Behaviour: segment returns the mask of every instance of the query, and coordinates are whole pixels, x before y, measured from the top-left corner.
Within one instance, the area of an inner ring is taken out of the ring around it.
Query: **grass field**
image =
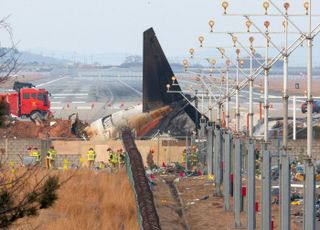
[[[114,174],[108,174],[104,172],[93,172],[86,170],[79,170],[69,181],[60,188],[58,194],[59,198],[53,207],[46,210],[41,210],[37,217],[29,218],[25,218],[21,220],[10,229],[28,230],[31,229],[57,230],[64,229],[108,229],[112,230],[116,229],[131,230],[139,229],[134,199],[134,195],[125,172]],[[61,180],[69,178],[72,172],[65,172],[51,172],[60,174]]]

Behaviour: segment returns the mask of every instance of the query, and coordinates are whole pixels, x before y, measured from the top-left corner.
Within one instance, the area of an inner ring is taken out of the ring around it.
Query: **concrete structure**
[[[63,166],[63,161],[67,160],[72,164],[79,165],[79,161],[80,157],[87,159],[86,153],[90,147],[94,148],[97,154],[96,162],[102,161],[106,162],[109,157],[106,150],[109,146],[115,151],[120,148],[122,148],[122,140],[113,140],[105,142],[103,141],[98,142],[79,140],[49,140],[31,139],[25,138],[27,139],[0,139],[0,152],[4,161],[12,161],[16,163],[22,163],[23,156],[27,154],[26,148],[30,146],[36,147],[41,151],[42,159],[45,159],[46,153],[50,145],[54,145],[58,153],[57,157],[56,166],[61,167]],[[164,162],[167,163],[180,162],[181,160],[183,150],[186,148],[186,144],[185,140],[180,140],[170,139],[165,137],[153,140],[138,140],[136,143],[142,155],[144,163],[151,148],[154,150],[154,159],[155,163],[160,165]]]

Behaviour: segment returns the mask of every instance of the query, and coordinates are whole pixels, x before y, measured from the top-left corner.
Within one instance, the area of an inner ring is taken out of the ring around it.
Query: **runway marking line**
[[[62,110],[64,108],[62,107],[52,107],[49,109],[54,110]]]
[[[90,110],[93,108],[90,106],[78,106],[77,109],[80,110]]]
[[[87,102],[84,101],[74,101],[70,103],[77,104],[83,104]]]
[[[88,96],[88,93],[77,93],[79,94],[75,93],[77,94],[67,93],[59,93],[57,94],[52,94],[53,97],[58,96]]]
[[[141,96],[142,94],[142,92],[136,89],[128,84],[122,80],[118,78],[117,80],[121,83],[129,88]]]
[[[67,78],[69,77],[64,77],[57,79],[47,82],[36,85],[37,88],[43,86],[50,84],[63,79]]]
[[[67,97],[56,96],[53,98],[58,99],[63,99]]]

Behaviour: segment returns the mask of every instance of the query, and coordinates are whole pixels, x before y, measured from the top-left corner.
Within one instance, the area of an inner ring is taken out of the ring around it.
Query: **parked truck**
[[[38,89],[30,83],[14,82],[13,90],[4,92],[0,92],[0,101],[4,101],[7,103],[9,112],[12,116],[16,117],[25,118],[29,118],[34,122],[42,120],[46,120],[50,115],[51,117],[50,107],[49,94],[47,90],[43,89]]]

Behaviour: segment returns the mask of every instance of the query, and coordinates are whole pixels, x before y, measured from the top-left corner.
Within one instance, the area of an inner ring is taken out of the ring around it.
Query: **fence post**
[[[281,151],[280,171],[281,175],[280,186],[280,194],[281,224],[281,230],[289,230],[291,229],[290,224],[290,207],[291,189],[290,168],[290,159],[286,151]]]
[[[207,146],[207,161],[208,175],[210,175],[210,177],[213,173],[213,131],[212,122],[208,122],[207,131],[208,131]]]
[[[266,149],[266,145],[264,142],[262,145],[263,169],[262,170],[262,197],[261,195],[262,201],[261,199],[262,207],[262,216],[261,214],[262,221],[261,219],[262,226],[261,230],[270,230],[271,226],[271,181],[270,177],[271,171],[271,160],[270,153],[271,152]]]
[[[304,216],[303,221],[304,219],[304,230],[315,230],[315,219],[316,221],[315,212],[315,192],[316,188],[315,183],[315,171],[314,166],[310,159],[307,159],[305,163],[305,172],[306,176],[304,184]]]
[[[221,192],[221,132],[220,128],[216,127],[215,128],[215,133],[214,152],[214,164],[215,180],[216,194],[217,196],[221,196],[222,195]]]
[[[230,139],[230,135],[229,133],[225,133],[224,136],[224,141],[225,139],[224,146],[224,164],[223,173],[224,173],[223,177],[224,199],[224,209],[225,211],[229,211],[230,209],[230,200],[229,202],[230,196],[230,180],[231,162],[231,152]]]
[[[255,184],[256,158],[255,153],[254,144],[252,139],[249,139],[247,144],[248,148],[247,163],[248,168],[247,175],[247,185],[248,189],[247,206],[247,226],[248,230],[251,230],[256,228],[256,220],[255,199],[255,195],[256,197],[255,188]]]
[[[235,141],[235,145],[234,158],[235,156],[234,163],[234,204],[235,222],[235,226],[236,228],[241,227],[241,222],[240,217],[241,207],[242,193],[241,195],[242,189],[242,181],[241,170],[242,166],[241,164],[242,162],[241,157],[242,159],[241,152],[241,146],[240,139],[236,137]]]

